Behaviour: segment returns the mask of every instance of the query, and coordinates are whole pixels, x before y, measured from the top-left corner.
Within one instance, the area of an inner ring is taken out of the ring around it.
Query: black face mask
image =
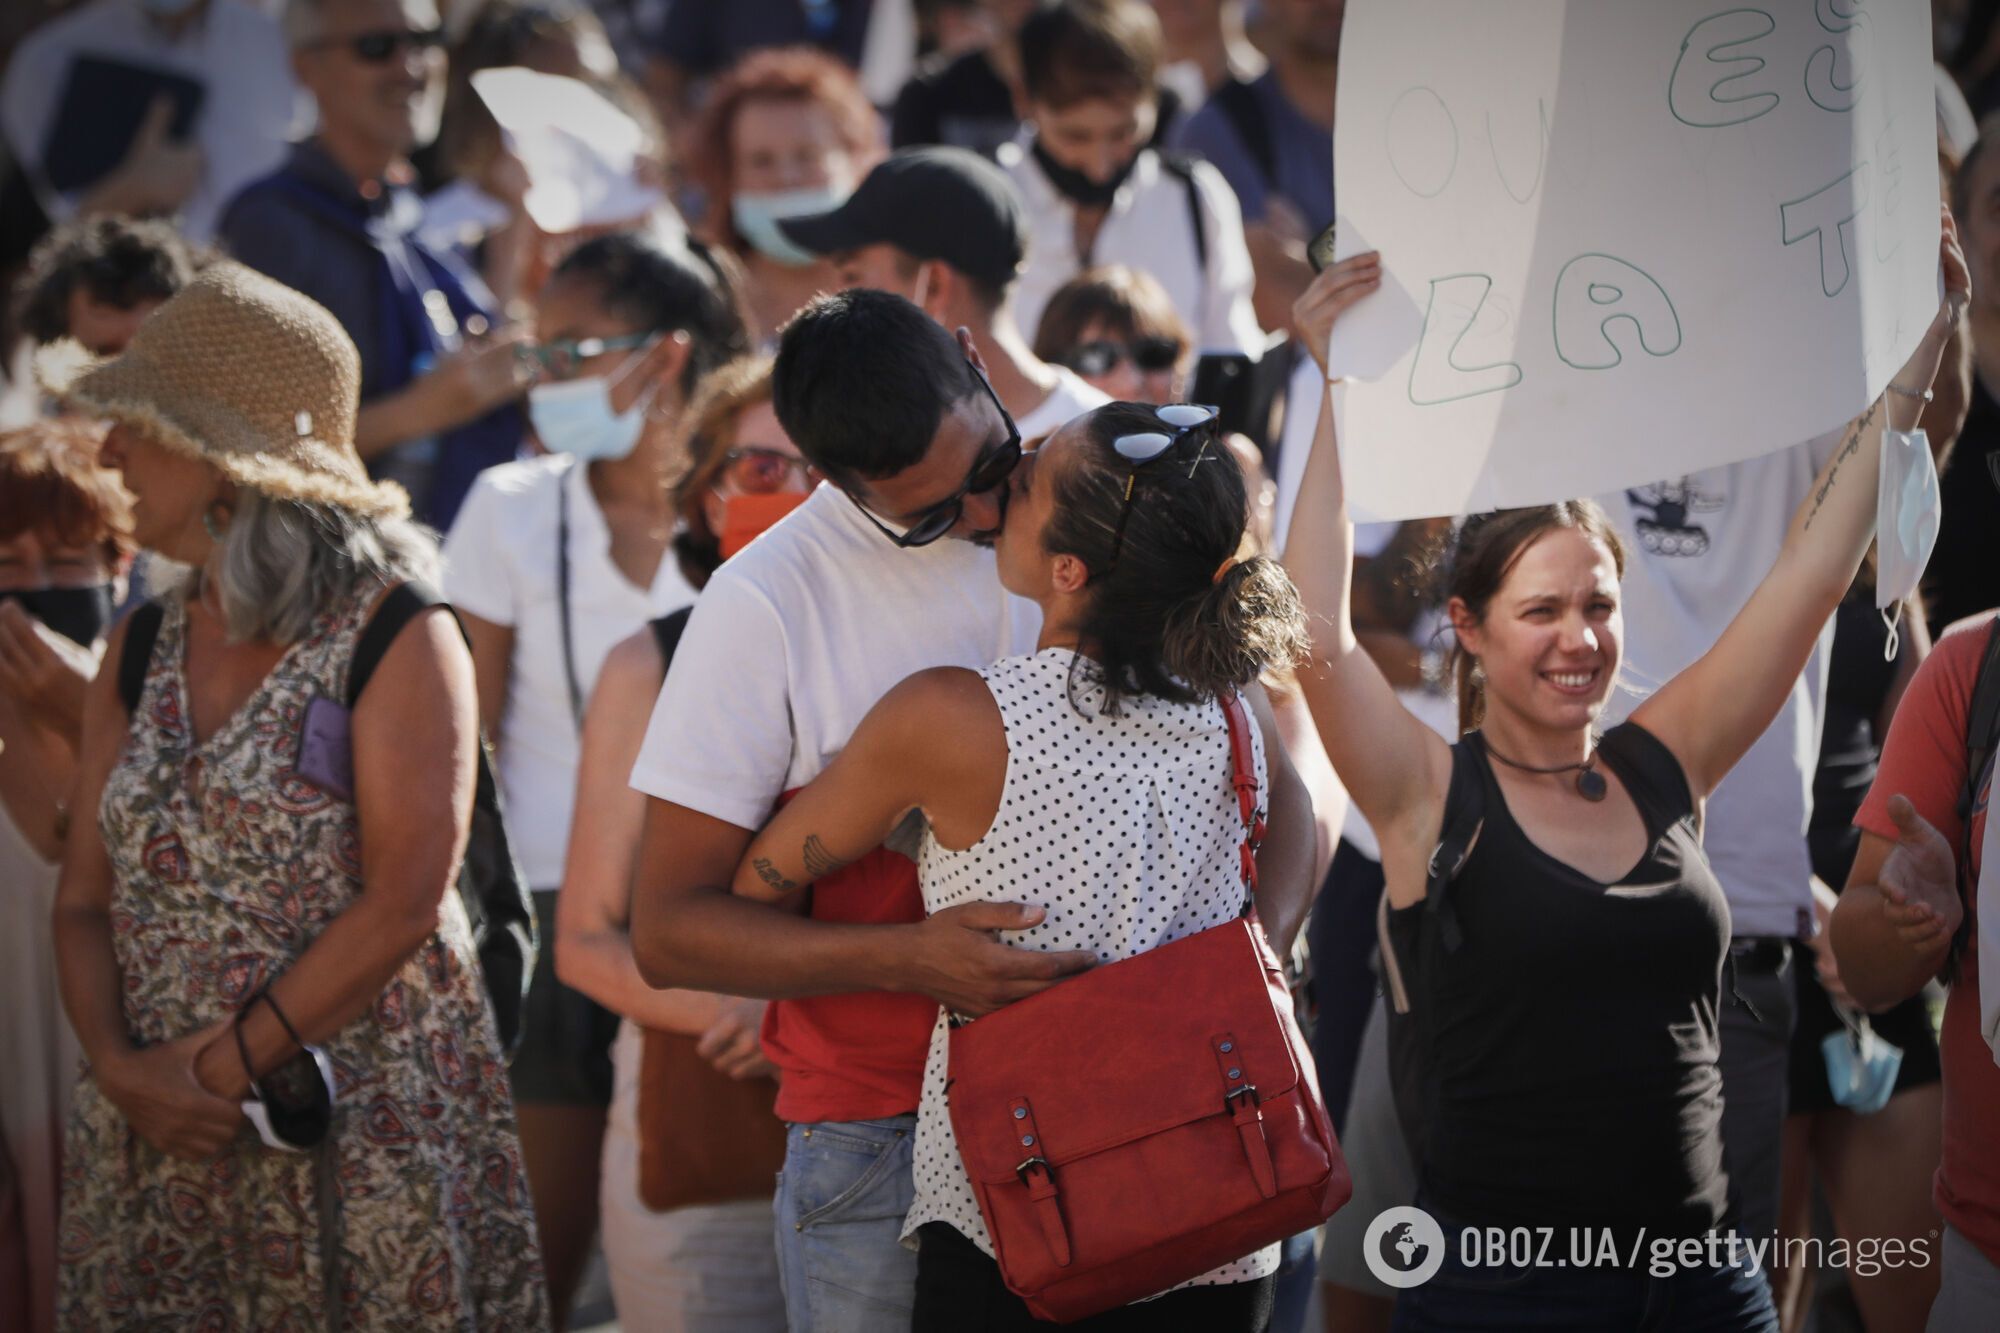
[[[1046,151],[1037,136],[1031,144],[1031,153],[1037,164],[1060,193],[1072,202],[1082,207],[1108,207],[1113,201],[1117,191],[1134,170],[1138,155],[1137,151],[1108,181],[1099,182],[1080,171],[1059,162]]]
[[[49,629],[83,646],[89,647],[102,635],[111,622],[113,609],[111,584],[101,584],[80,588],[8,590],[0,591],[0,601],[11,599],[20,602],[25,610]]]

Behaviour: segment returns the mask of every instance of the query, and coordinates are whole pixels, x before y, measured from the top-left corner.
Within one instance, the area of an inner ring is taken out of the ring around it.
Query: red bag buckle
[[[1224,1083],[1224,1110],[1231,1112],[1254,1180],[1262,1197],[1268,1199],[1275,1197],[1277,1190],[1275,1166],[1271,1157],[1257,1090],[1248,1080],[1241,1053],[1232,1034],[1224,1033],[1212,1038],[1212,1045]]]
[[[1072,1260],[1071,1244],[1059,1205],[1058,1190],[1052,1167],[1046,1158],[1037,1153],[1022,1160],[1015,1168],[1017,1177],[1026,1189],[1052,1257],[1059,1266],[1068,1267]],[[1013,1118],[1021,1132],[1022,1146],[1040,1146],[1041,1136],[1026,1098],[1016,1098],[1012,1106]]]

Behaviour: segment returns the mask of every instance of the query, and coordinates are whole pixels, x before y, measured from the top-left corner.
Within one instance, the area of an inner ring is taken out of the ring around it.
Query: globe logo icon
[[[1363,1237],[1363,1257],[1371,1272],[1381,1281],[1392,1288],[1405,1289],[1421,1285],[1437,1273],[1445,1256],[1445,1240],[1441,1227],[1429,1214],[1415,1207],[1401,1206],[1385,1210],[1370,1223]]]

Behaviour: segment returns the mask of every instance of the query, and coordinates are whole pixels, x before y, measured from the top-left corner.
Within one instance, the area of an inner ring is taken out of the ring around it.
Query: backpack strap
[[[148,600],[128,614],[117,677],[118,691],[128,717],[137,711],[147,671],[164,618],[165,606],[157,600]]]
[[[664,664],[669,667],[691,616],[692,605],[650,621],[648,625]]]
[[[1190,221],[1191,233],[1199,268],[1205,276],[1208,271],[1209,243],[1199,184],[1195,174],[1193,160],[1180,154],[1162,151],[1158,154],[1163,171],[1183,182]]]
[[[1275,146],[1268,118],[1251,83],[1232,78],[1213,91],[1209,98],[1231,125],[1268,189],[1276,189],[1276,167]]]
[[[432,606],[447,605],[441,595],[428,585],[413,580],[402,583],[383,596],[362,632],[350,664],[346,704],[350,710],[356,706],[370,678],[398,634],[419,613]]]
[[[1462,944],[1462,932],[1448,897],[1449,885],[1463,867],[1483,827],[1484,793],[1476,759],[1471,752],[1471,740],[1461,740],[1452,746],[1452,770],[1439,840],[1429,858],[1424,902],[1426,914],[1434,921],[1446,952],[1455,952]]]
[[[1977,885],[1970,876],[1974,853],[1971,830],[1979,793],[1988,787],[1994,769],[1996,746],[2000,744],[2000,617],[1996,617],[1989,629],[1987,644],[1968,706],[1966,775],[1956,807],[1961,829],[1958,863],[1962,887],[1970,900],[1977,892]],[[1970,943],[1970,915],[1968,911],[1951,941],[1943,976],[1949,982],[1958,980],[1959,962]]]

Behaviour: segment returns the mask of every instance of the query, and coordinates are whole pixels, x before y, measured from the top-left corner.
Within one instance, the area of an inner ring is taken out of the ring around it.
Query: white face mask
[[[1876,604],[1889,630],[1884,656],[1893,662],[1899,647],[1898,622],[1903,605],[1915,594],[1939,534],[1941,509],[1939,481],[1926,434],[1921,428],[1907,433],[1886,427],[1880,457],[1877,532]]]
[[[759,252],[781,264],[796,267],[817,263],[821,257],[798,246],[782,233],[778,225],[781,220],[830,212],[843,204],[851,191],[830,183],[822,186],[761,193],[739,193],[732,199],[732,215],[737,231]]]
[[[570,454],[583,461],[624,459],[633,451],[644,428],[646,412],[658,390],[655,382],[623,413],[614,412],[611,401],[612,380],[620,379],[647,351],[642,348],[626,366],[609,376],[537,384],[528,391],[528,414],[538,439],[552,452]]]

